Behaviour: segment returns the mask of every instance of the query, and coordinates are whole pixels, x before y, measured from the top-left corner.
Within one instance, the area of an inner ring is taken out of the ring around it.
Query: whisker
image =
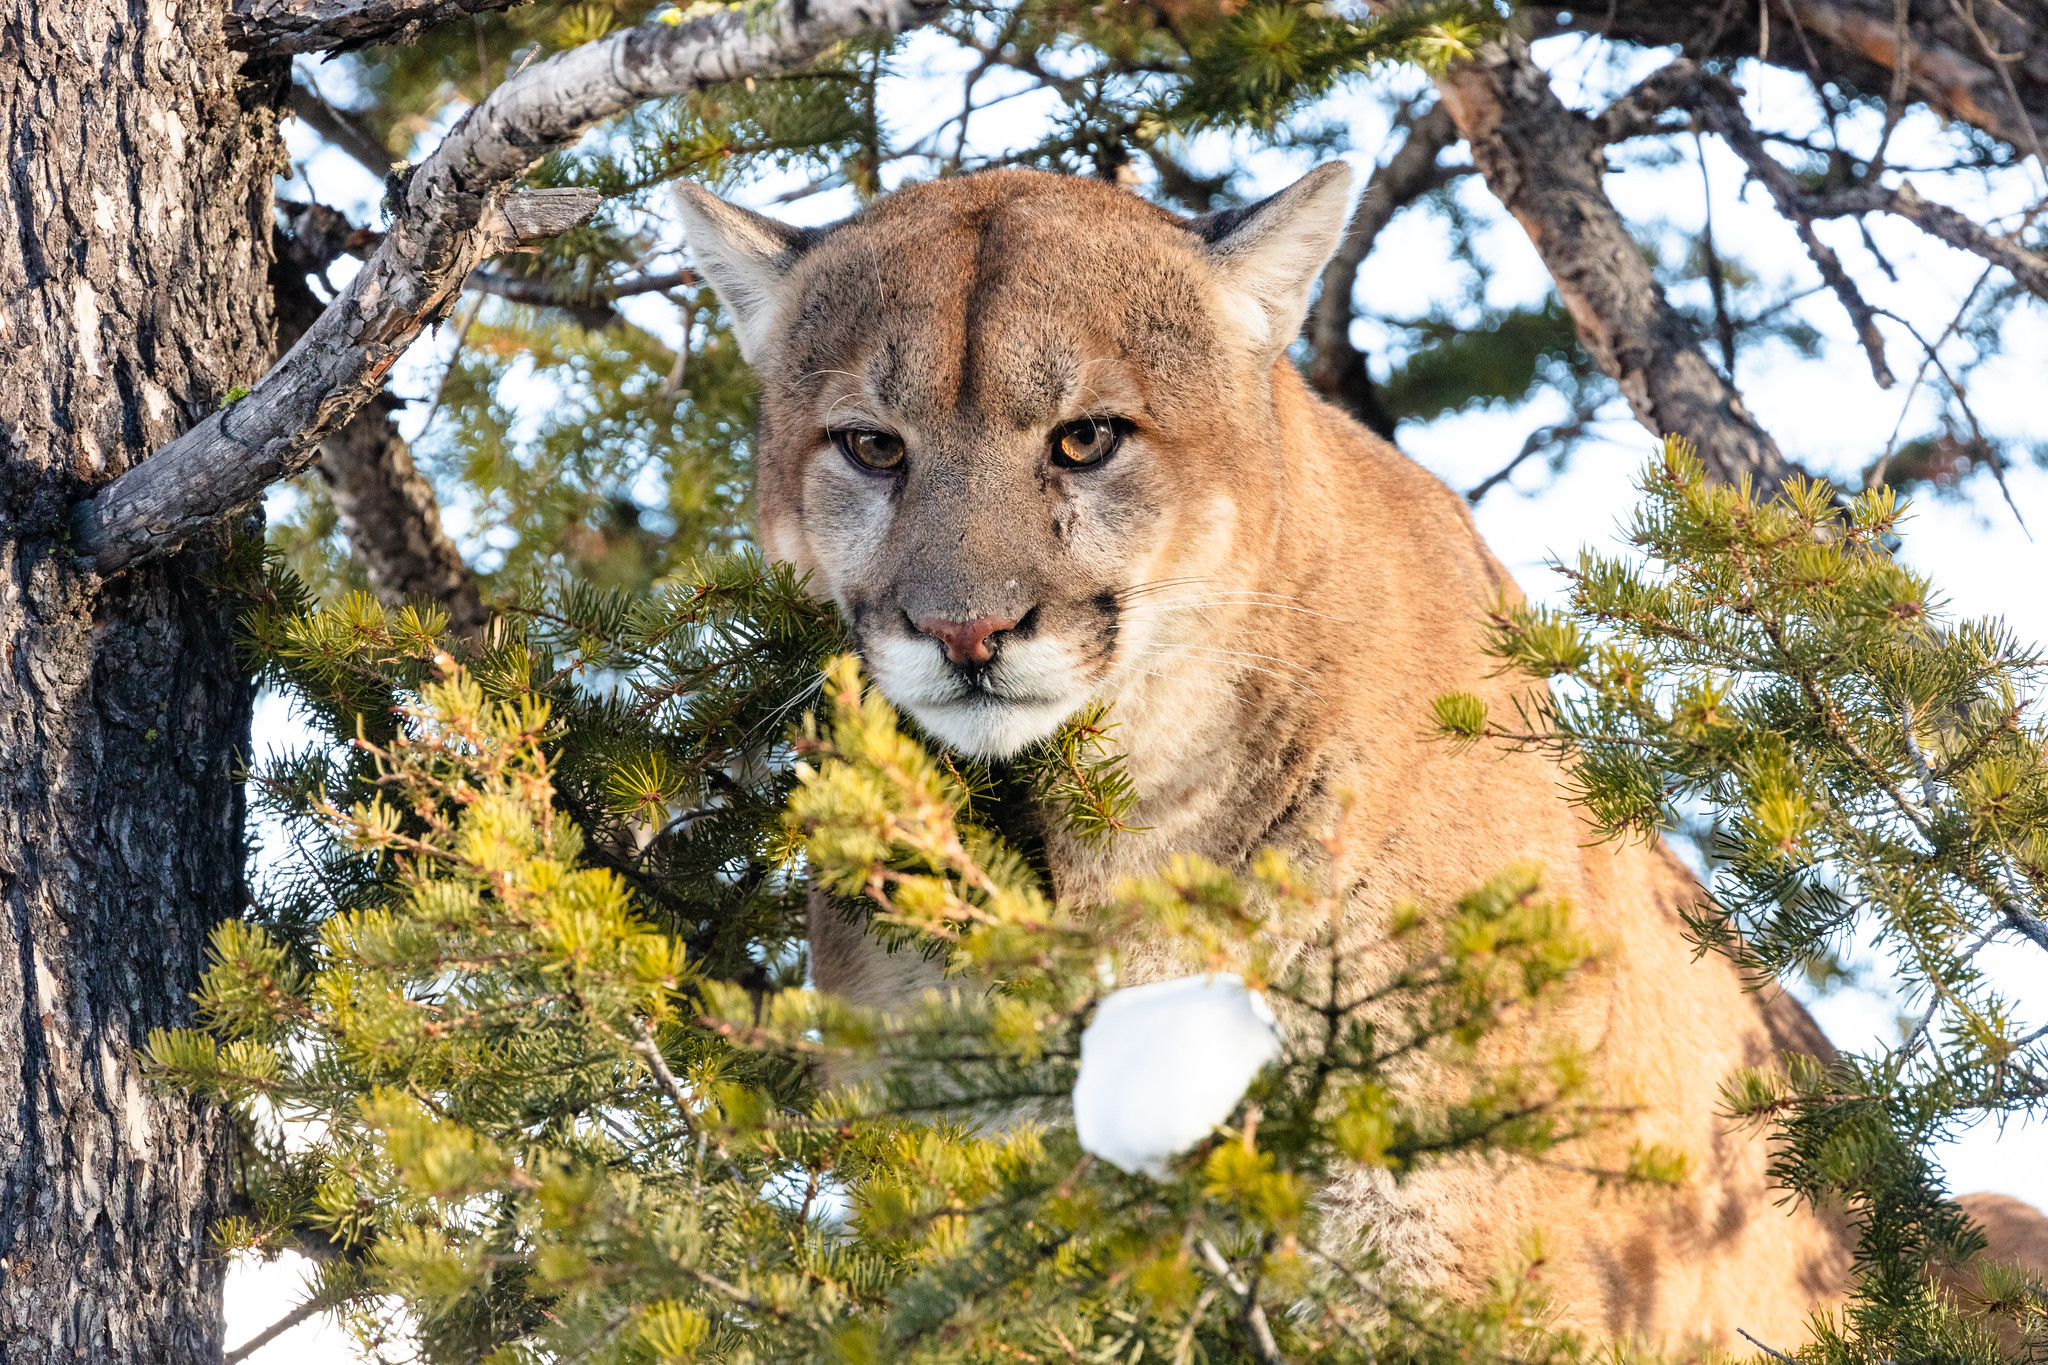
[[[1197,645],[1174,641],[1159,641],[1148,644],[1147,648],[1161,647],[1185,650],[1196,650],[1235,657],[1261,659],[1311,675],[1315,673],[1315,669],[1298,661],[1251,651],[1232,650],[1217,646]]]
[[[1227,665],[1272,676],[1302,691],[1309,696],[1322,700],[1319,694],[1299,679],[1275,670],[1244,663],[1235,663]],[[1135,657],[1179,657],[1202,662],[1218,663],[1225,661],[1203,659],[1197,655],[1181,653],[1177,654],[1166,648],[1149,648]]]
[[[1143,610],[1198,610],[1210,607],[1230,606],[1255,607],[1294,612],[1340,623],[1351,624],[1351,618],[1339,617],[1278,601],[1220,599],[1187,599],[1162,603],[1145,603]]]
[[[1183,577],[1162,579],[1133,584],[1112,594],[1121,602],[1137,597],[1205,581],[1203,576],[1187,576]]]
[[[1242,701],[1243,697],[1232,688],[1225,688],[1164,673],[1137,667],[1134,662],[1127,661],[1110,665],[1106,672],[1111,673],[1122,671],[1139,674],[1211,692],[1235,701]]]
[[[1243,587],[1220,587],[1216,595],[1290,602],[1301,602],[1301,598],[1295,595],[1283,594]],[[1211,581],[1204,577],[1191,577],[1179,581],[1186,582],[1196,582]],[[1171,582],[1175,580],[1159,580],[1163,582]]]

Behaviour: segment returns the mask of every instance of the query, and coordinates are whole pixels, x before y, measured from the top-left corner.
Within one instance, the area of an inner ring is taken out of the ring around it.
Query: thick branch
[[[1742,404],[1739,394],[1701,353],[1683,317],[1672,307],[1604,190],[1601,133],[1594,122],[1563,107],[1519,36],[1484,45],[1474,60],[1453,65],[1437,83],[1486,183],[1527,231],[1573,318],[1581,346],[1618,385],[1641,424],[1660,437],[1671,433],[1694,441],[1713,476],[1729,482],[1748,475],[1766,496],[1798,472]]]
[[[267,55],[346,52],[373,43],[409,43],[425,28],[458,18],[515,7],[527,0],[234,0],[227,17],[226,30],[231,47]]]
[[[388,150],[357,122],[353,115],[335,108],[310,89],[294,82],[289,93],[287,103],[291,112],[322,138],[343,151],[380,178],[388,176],[395,162]]]
[[[470,271],[521,240],[523,227],[559,225],[553,216],[530,212],[537,194],[509,198],[510,187],[544,155],[575,140],[586,128],[645,100],[803,65],[836,41],[863,31],[896,31],[929,21],[937,9],[924,0],[779,0],[761,11],[719,10],[679,24],[646,24],[565,52],[507,80],[471,111],[408,178],[383,244],[320,319],[244,400],[212,415],[74,510],[74,547],[104,576],[161,553],[310,463],[318,444],[380,391],[385,374],[425,326],[449,313]]]
[[[1999,4],[1952,5],[1946,0],[1911,0],[1904,53],[1897,42],[1897,0],[1769,0],[1772,41],[1762,44],[1759,3],[1697,5],[1661,0],[1614,0],[1590,5],[1566,0],[1527,0],[1521,9],[1537,18],[1537,35],[1576,30],[1651,47],[1678,45],[1692,59],[1758,57],[1836,85],[1846,92],[1886,98],[1901,67],[1910,96],[1945,116],[1980,129],[2024,154],[2034,152],[2036,139],[2048,142],[2048,4],[2041,0],[2003,0]],[[1995,62],[1969,24],[1972,8],[1978,26],[2003,59]],[[1997,68],[2006,66],[2013,92]]]
[[[1440,103],[1412,123],[1405,142],[1387,162],[1374,170],[1359,200],[1343,241],[1323,272],[1320,296],[1307,326],[1314,356],[1307,377],[1315,389],[1345,406],[1356,418],[1391,440],[1395,423],[1380,402],[1361,355],[1349,340],[1357,275],[1377,236],[1399,210],[1464,170],[1437,166],[1440,153],[1459,136],[1448,110]]]
[[[477,581],[444,529],[433,489],[416,467],[391,415],[399,403],[381,393],[321,445],[316,469],[327,486],[346,538],[380,600],[395,606],[409,599],[431,600],[447,612],[451,631],[472,639],[480,637],[491,616],[482,601]],[[318,319],[322,308],[304,281],[306,273],[318,273],[343,246],[350,234],[336,228],[315,236],[280,238],[272,278],[280,350],[289,350]],[[315,205],[293,216],[295,225],[313,226],[341,216]]]

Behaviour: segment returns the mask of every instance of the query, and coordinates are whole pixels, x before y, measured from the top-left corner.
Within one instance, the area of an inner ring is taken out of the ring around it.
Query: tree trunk
[[[138,1056],[153,1028],[190,1023],[210,925],[239,910],[244,894],[240,764],[247,754],[252,685],[233,655],[231,612],[208,584],[221,550],[211,542],[107,582],[79,569],[66,541],[70,504],[128,469],[262,373],[272,348],[267,267],[271,172],[282,163],[271,104],[282,97],[280,63],[250,68],[224,45],[220,7],[159,0],[16,0],[0,24],[0,117],[9,175],[0,203],[0,684],[0,1200],[0,1359],[9,1362],[218,1362],[223,1261],[209,1243],[210,1225],[225,1204],[231,1136],[222,1113],[152,1087]]]

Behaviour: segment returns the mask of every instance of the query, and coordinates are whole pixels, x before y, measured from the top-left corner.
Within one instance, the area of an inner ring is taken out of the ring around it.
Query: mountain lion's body
[[[890,195],[831,231],[800,233],[689,190],[682,199],[697,260],[731,310],[764,386],[757,494],[761,540],[839,602],[885,695],[966,752],[1002,754],[1040,737],[1091,696],[1112,697],[1143,826],[1103,855],[1054,839],[1048,852],[1061,896],[1083,901],[1181,851],[1237,866],[1266,845],[1311,855],[1350,792],[1348,864],[1333,869],[1366,925],[1399,898],[1443,905],[1513,862],[1535,862],[1605,955],[1544,1024],[1592,1053],[1598,1090],[1633,1111],[1571,1160],[1615,1159],[1637,1140],[1683,1151],[1691,1170],[1680,1190],[1653,1195],[1608,1188],[1558,1165],[1455,1166],[1418,1174],[1393,1194],[1365,1179],[1339,1185],[1406,1268],[1452,1286],[1485,1277],[1539,1228],[1549,1257],[1540,1272],[1570,1325],[1666,1347],[1803,1340],[1802,1318],[1845,1286],[1849,1246],[1837,1225],[1781,1206],[1766,1183],[1764,1142],[1717,1117],[1717,1089],[1733,1069],[1828,1044],[1798,1005],[1772,992],[1748,993],[1723,958],[1692,959],[1679,916],[1698,888],[1663,848],[1593,844],[1546,760],[1480,748],[1459,754],[1427,737],[1432,696],[1459,689],[1509,704],[1480,647],[1483,609],[1513,585],[1478,537],[1461,499],[1389,445],[1308,393],[1285,356],[1316,274],[1345,222],[1344,180],[1322,171],[1253,210],[1190,223],[1103,184],[1023,171],[944,180]],[[885,955],[830,915],[812,926],[819,985],[871,1002],[897,1000],[929,983],[915,954]]]

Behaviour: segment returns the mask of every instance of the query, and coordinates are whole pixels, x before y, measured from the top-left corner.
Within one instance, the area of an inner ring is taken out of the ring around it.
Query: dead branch
[[[1603,398],[1584,400],[1575,406],[1572,416],[1566,421],[1538,428],[1531,432],[1516,455],[1500,468],[1465,493],[1468,505],[1476,506],[1494,488],[1507,481],[1522,464],[1539,453],[1583,438],[1597,419],[1599,409],[1605,403]]]
[[[1702,129],[1719,135],[1772,196],[1780,212],[1793,221],[1805,239],[1811,239],[1810,220],[1883,212],[1908,220],[1932,236],[2006,270],[2028,291],[2048,301],[2048,259],[2028,251],[2012,239],[1997,235],[1962,212],[1923,198],[1907,180],[1892,188],[1873,182],[1810,193],[1790,170],[1772,156],[1741,108],[1739,90],[1723,77],[1701,71],[1682,57],[1653,73],[1613,107],[1689,109]],[[1815,256],[1824,278],[1844,300],[1861,333],[1874,313],[1849,284],[1846,291],[1838,285],[1839,263],[1825,247],[1818,248],[1827,257]],[[1610,121],[1604,112],[1594,123],[1598,127],[1641,132],[1672,131],[1671,127],[1627,113]],[[1819,244],[1809,241],[1810,253]]]
[[[323,139],[346,153],[381,179],[391,173],[395,159],[380,142],[358,123],[353,115],[334,107],[314,91],[294,82],[287,97],[287,108]]]
[[[1572,30],[1650,47],[1677,46],[1691,59],[1758,57],[1847,91],[1881,96],[1896,90],[1928,105],[1939,115],[1971,125],[2023,153],[2033,151],[2039,130],[2048,127],[2048,8],[2036,0],[1985,7],[1974,21],[1967,5],[1920,4],[1903,13],[1896,0],[1780,0],[1719,6],[1679,5],[1666,0],[1615,0],[1589,5],[1570,0],[1526,0],[1520,9],[1534,19],[1534,37]],[[1762,24],[1767,16],[1804,37],[1805,42],[1775,42],[1762,52]],[[1988,25],[2004,59],[1990,61],[1973,28]]]
[[[1394,436],[1394,420],[1383,408],[1365,366],[1365,358],[1349,341],[1357,273],[1379,234],[1399,210],[1467,169],[1462,167],[1441,167],[1436,163],[1443,150],[1457,140],[1458,133],[1448,110],[1440,103],[1412,121],[1403,145],[1382,165],[1376,167],[1360,197],[1342,242],[1323,272],[1320,295],[1307,327],[1314,356],[1307,376],[1312,387],[1346,407],[1351,414],[1389,440]]]
[[[718,10],[678,24],[645,24],[560,54],[507,80],[469,112],[397,192],[393,220],[376,253],[295,347],[243,398],[204,420],[73,510],[73,547],[104,576],[166,552],[222,515],[310,464],[319,443],[380,391],[386,373],[424,327],[449,313],[468,274],[495,254],[589,216],[598,199],[592,191],[541,191],[515,196],[510,189],[543,155],[572,141],[586,128],[648,99],[803,65],[837,40],[865,31],[897,31],[928,22],[937,12],[930,0],[776,0],[763,10]]]
[[[465,287],[524,305],[565,310],[581,325],[592,329],[620,321],[620,316],[611,305],[622,298],[649,293],[658,293],[699,283],[697,275],[689,269],[632,277],[608,283],[585,285],[539,276],[519,275],[479,268],[470,275]]]
[[[1895,188],[1860,186],[1809,196],[1802,205],[1810,217],[1821,218],[1883,212],[1906,219],[1938,239],[2009,271],[2020,285],[2039,298],[2048,301],[2048,260],[1989,230],[1961,212],[1922,197],[1908,181]]]
[[[1788,169],[1773,157],[1741,109],[1737,90],[1722,76],[1697,70],[1689,60],[1679,59],[1657,73],[1679,101],[1692,106],[1699,126],[1720,136],[1746,165],[1752,177],[1765,186],[1780,214],[1792,223],[1808,255],[1849,316],[1880,388],[1890,388],[1896,382],[1886,362],[1884,341],[1875,324],[1876,314],[1841,264],[1838,256],[1814,233],[1808,196]]]
[[[315,468],[327,487],[345,536],[379,599],[390,606],[424,598],[446,611],[452,632],[479,639],[492,616],[483,603],[477,580],[445,531],[433,487],[416,467],[392,416],[402,403],[381,393],[322,443]],[[307,274],[317,274],[360,233],[334,212],[312,204],[290,216],[295,228],[303,224],[308,235],[279,236],[271,277],[280,351],[288,351],[319,317],[323,308],[306,283]]]
[[[1484,45],[1473,60],[1456,64],[1437,80],[1440,92],[1489,187],[1527,231],[1574,320],[1580,343],[1600,368],[1616,381],[1640,423],[1656,435],[1676,434],[1693,440],[1712,475],[1729,482],[1747,474],[1766,496],[1798,472],[1746,408],[1734,387],[1700,351],[1685,319],[1672,307],[1603,188],[1602,136],[1595,121],[1565,109],[1518,35]]]
[[[515,7],[526,0],[235,0],[225,22],[229,44],[240,50],[265,54],[342,53],[373,43],[410,43],[423,29],[454,19]]]

